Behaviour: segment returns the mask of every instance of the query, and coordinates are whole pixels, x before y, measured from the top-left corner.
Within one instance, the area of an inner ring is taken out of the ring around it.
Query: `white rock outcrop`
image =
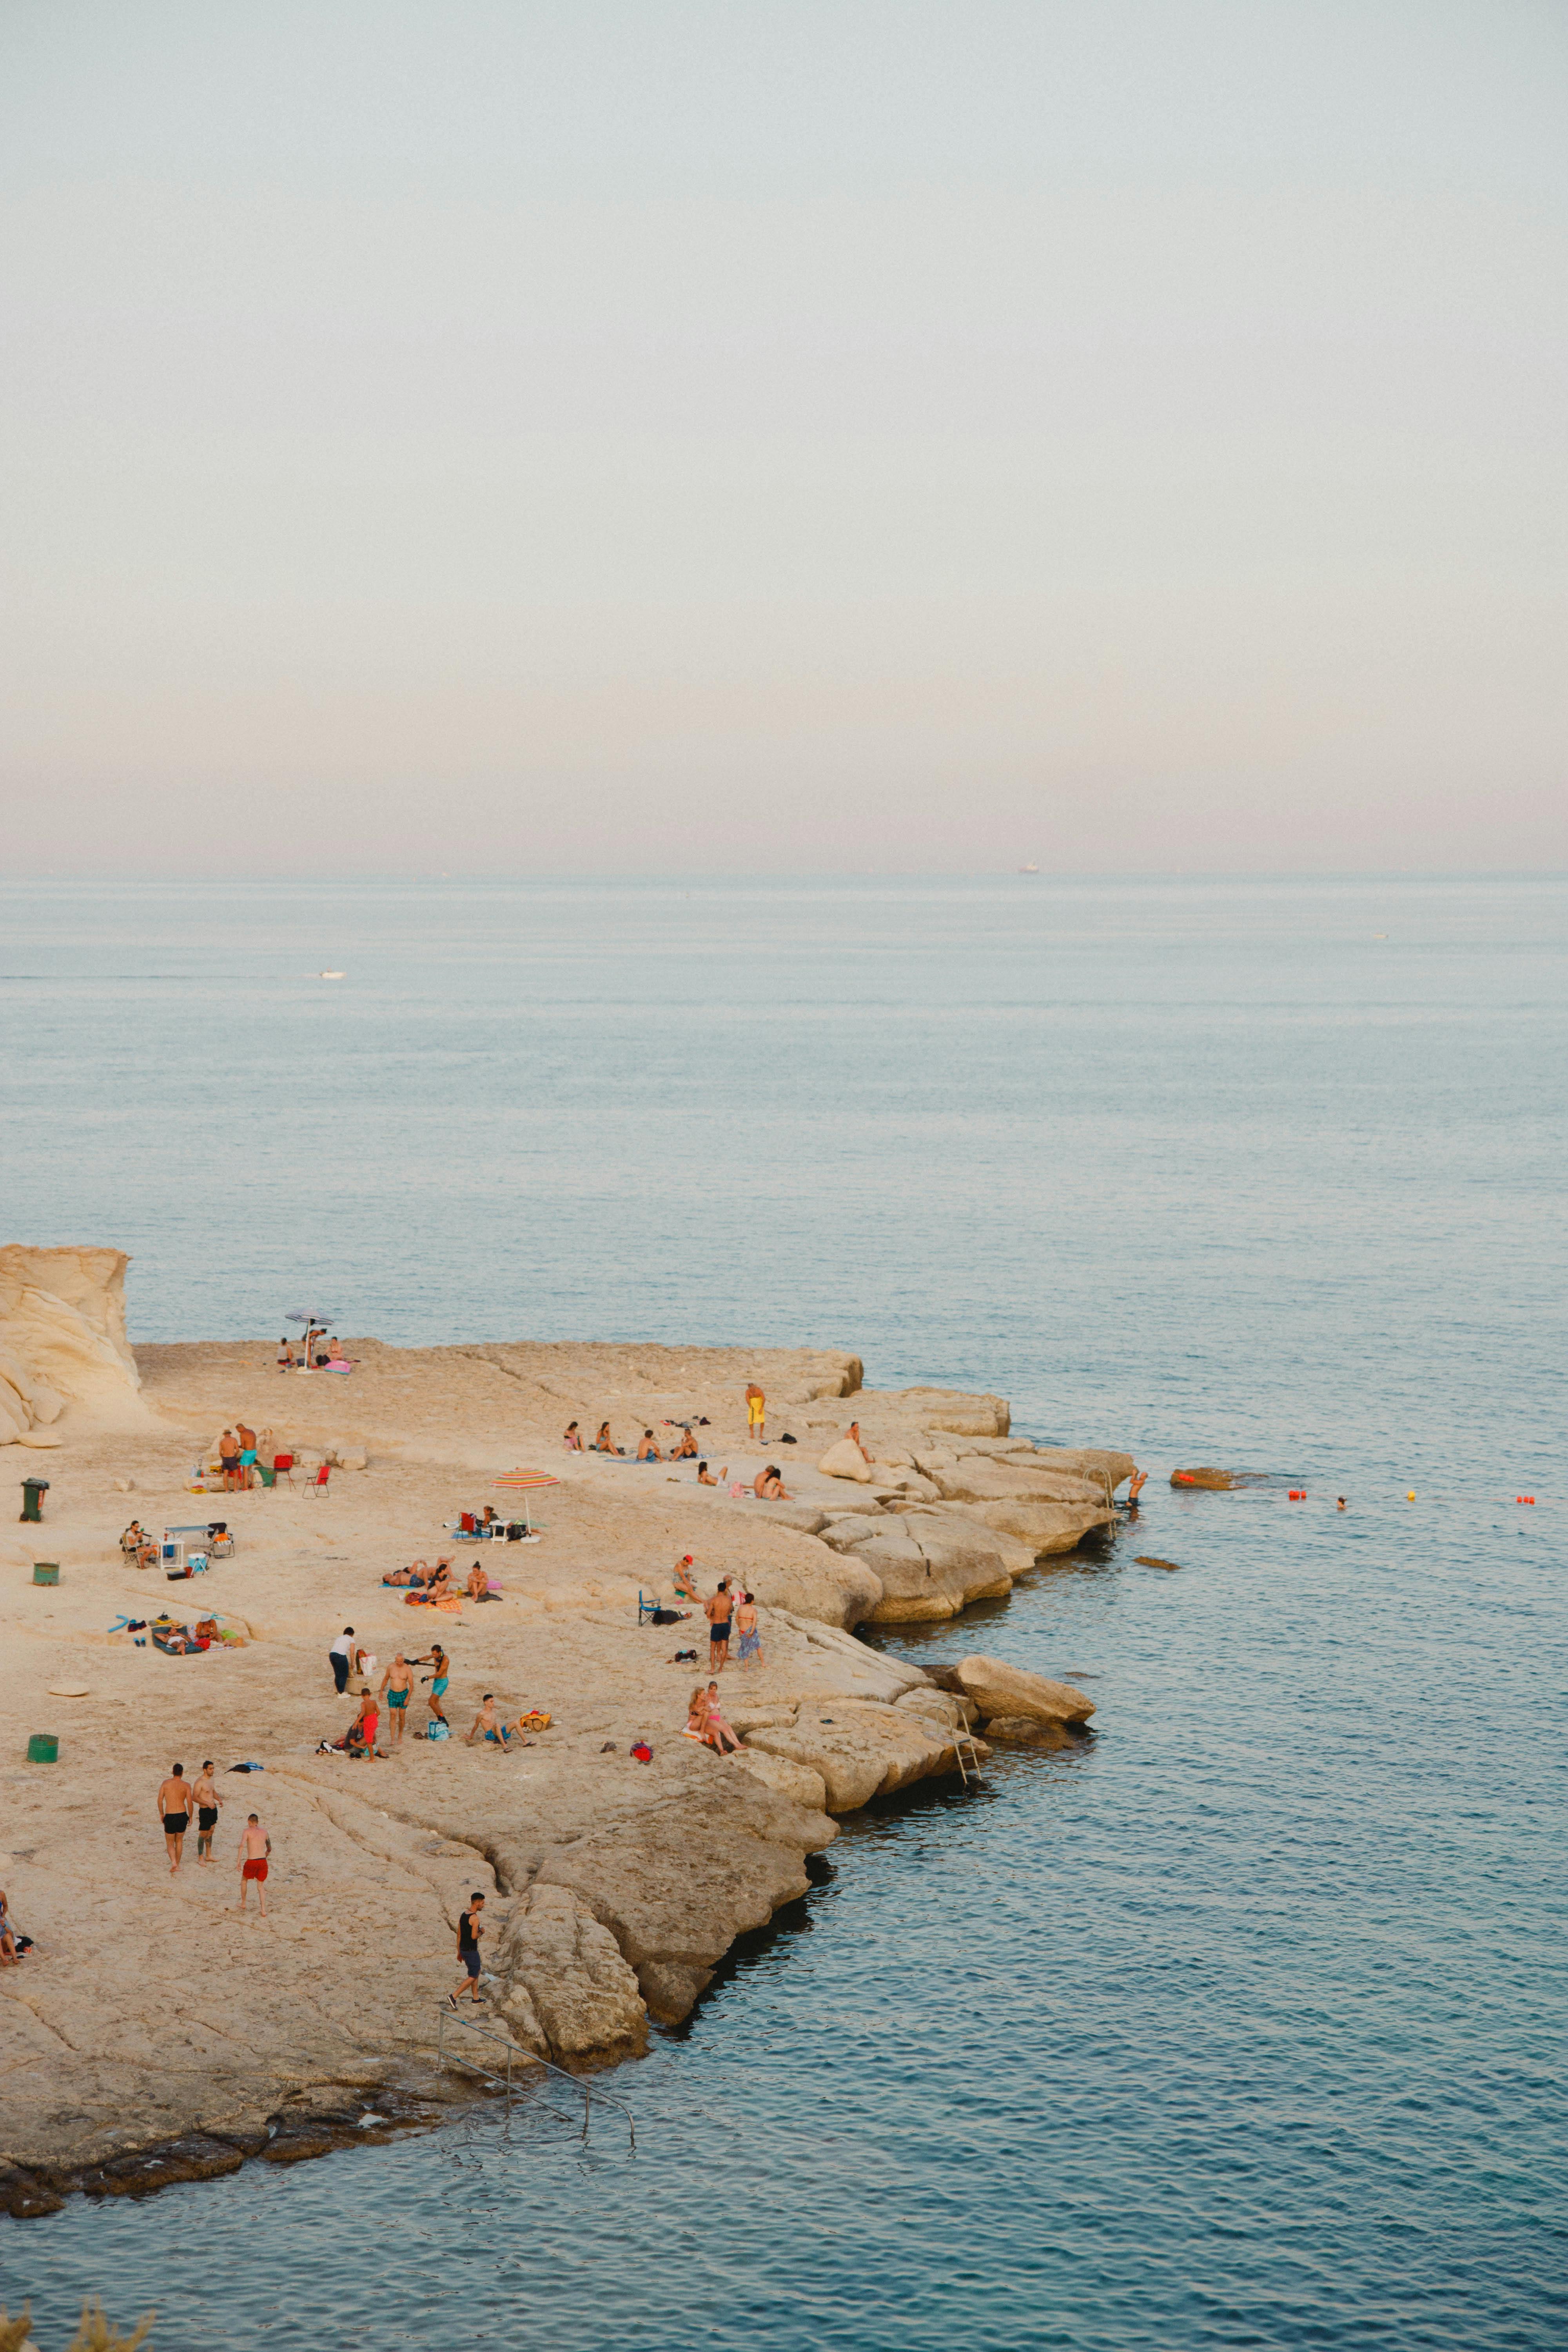
[[[499,1941],[496,1971],[503,1988],[496,2006],[520,2042],[538,2054],[565,2067],[593,2057],[639,2055],[647,2042],[647,2013],[637,1978],[611,1935],[584,1902],[566,1885],[533,1885],[520,1899]]]
[[[861,1450],[851,1439],[844,1438],[830,1446],[820,1458],[816,1465],[819,1473],[831,1477],[854,1480],[864,1485],[872,1484],[873,1473]]]
[[[1077,1687],[1045,1677],[991,1656],[976,1653],[960,1661],[952,1673],[965,1696],[973,1698],[986,1721],[1025,1718],[1062,1725],[1085,1724],[1095,1711],[1094,1702]]]
[[[99,1426],[127,1426],[150,1417],[140,1397],[141,1378],[126,1337],[123,1286],[128,1257],[120,1251],[98,1248],[36,1249],[14,1244],[0,1249],[0,1442],[47,1445],[57,1441],[44,1434],[69,1404]]]
[[[836,1700],[824,1706],[803,1706],[795,1726],[758,1729],[750,1735],[748,1746],[819,1774],[826,1788],[829,1812],[856,1811],[879,1794],[890,1793],[919,1780],[954,1771],[959,1768],[951,1727],[939,1719],[876,1702]]]

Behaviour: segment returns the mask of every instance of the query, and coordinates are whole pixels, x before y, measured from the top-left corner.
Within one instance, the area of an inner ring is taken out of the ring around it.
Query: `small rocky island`
[[[953,1645],[954,1664],[932,1675],[879,1654],[857,1627],[952,1620],[1109,1523],[1132,1457],[1095,1448],[1044,1449],[1012,1435],[1005,1400],[935,1388],[873,1391],[849,1352],[511,1342],[414,1349],[346,1339],[347,1374],[279,1371],[276,1341],[131,1348],[118,1251],[0,1250],[0,1462],[48,1481],[42,1522],[0,1539],[3,1621],[16,1696],[0,1880],[32,1952],[0,1976],[6,2087],[0,2202],[19,2217],[54,2210],[72,2186],[110,2195],[321,2152],[358,2135],[369,2095],[384,2128],[429,2116],[457,2088],[432,2070],[438,2010],[455,1980],[455,1926],[472,1890],[487,1892],[487,2025],[565,2069],[602,2067],[642,2052],[650,2025],[688,2015],[734,1939],[805,1893],[808,1859],[837,1836],[836,1818],[920,1780],[956,1772],[955,1733],[1046,1744],[1070,1738],[1094,1711],[1083,1692]],[[745,1745],[724,1758],[681,1736],[691,1685],[709,1677],[705,1621],[651,1622],[647,1603],[678,1606],[672,1571],[688,1552],[700,1593],[729,1574],[757,1597],[763,1660],[722,1675],[723,1710]],[[415,1739],[431,1684],[416,1681],[407,1738],[383,1759],[320,1750],[347,1729],[360,1683],[340,1698],[327,1652],[348,1626],[378,1683],[393,1658],[449,1654],[449,1739]],[[194,1833],[171,1876],[155,1796],[174,1760],[193,1774],[211,1757],[223,1800],[211,1864],[197,1866]],[[235,1549],[179,1583],[121,1549],[132,1517],[148,1531],[225,1518]],[[560,1480],[534,1496],[539,1541],[458,1543],[452,1525],[506,1496],[491,1482],[515,1465]],[[437,1611],[381,1580],[448,1552],[463,1578],[479,1557],[500,1599]],[[267,1920],[237,1911],[238,1830],[255,1809],[274,1843]],[[225,1431],[246,1423],[291,1471],[235,1490],[212,1475]],[[508,1721],[538,1709],[550,1726],[511,1753],[464,1740],[486,1692]],[[160,1616],[222,1626],[206,1649],[172,1655],[127,1622]],[[699,1485],[696,1461],[631,1459],[646,1429],[667,1456],[689,1425],[720,1485]],[[591,1438],[605,1420],[625,1456],[567,1450],[569,1423]],[[766,1444],[748,1433],[747,1385],[764,1391]],[[23,1761],[31,1733],[58,1739],[57,1762]],[[783,1471],[784,1498],[750,1491],[767,1464]],[[58,1584],[33,1581],[37,1559],[58,1565]]]

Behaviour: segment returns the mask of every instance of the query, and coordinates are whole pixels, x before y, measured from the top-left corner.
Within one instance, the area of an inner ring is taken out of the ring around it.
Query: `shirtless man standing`
[[[715,1592],[704,1605],[704,1613],[709,1619],[710,1630],[710,1672],[721,1672],[728,1656],[728,1647],[731,1628],[733,1602],[730,1589],[731,1579],[727,1576],[720,1580]]]
[[[401,1743],[406,1718],[406,1711],[413,1685],[413,1671],[400,1652],[381,1678],[380,1692],[385,1696],[389,1719],[388,1729],[389,1748],[395,1748]]]
[[[192,1788],[184,1780],[183,1764],[176,1761],[172,1768],[170,1776],[161,1784],[157,1799],[157,1810],[163,1822],[172,1876],[180,1867],[184,1838],[195,1801]]]
[[[225,1801],[213,1780],[214,1765],[211,1759],[204,1762],[194,1793],[197,1812],[197,1864],[205,1865],[210,1862],[213,1838],[218,1820],[218,1811]]]
[[[259,1916],[266,1918],[265,1884],[268,1874],[272,1843],[260,1825],[258,1816],[252,1812],[239,1839],[238,1862],[241,1880],[238,1910],[244,1913],[249,1884],[253,1881],[258,1885]]]
[[[436,1669],[433,1676],[421,1678],[432,1681],[427,1704],[430,1718],[445,1723],[448,1721],[440,1702],[448,1687],[450,1659],[437,1642],[428,1656],[413,1662],[417,1664],[429,1664]]]

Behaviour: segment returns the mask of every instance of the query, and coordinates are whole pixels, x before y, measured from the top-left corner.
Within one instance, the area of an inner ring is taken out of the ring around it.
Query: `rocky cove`
[[[5,1767],[4,1886],[35,1951],[2,1977],[6,2095],[0,2199],[17,2217],[54,2210],[73,2187],[114,2195],[231,2169],[250,2155],[287,2163],[357,2137],[367,2098],[388,2126],[426,2119],[451,2095],[429,2063],[461,1906],[475,1887],[489,1898],[488,2022],[525,2050],[574,2071],[618,2063],[691,2011],[732,1944],[802,1895],[840,1817],[912,1783],[956,1771],[955,1734],[1050,1743],[1080,1736],[1093,1705],[1070,1685],[968,1653],[955,1626],[952,1663],[931,1673],[880,1655],[856,1629],[955,1620],[1108,1525],[1131,1455],[1015,1438],[1005,1400],[940,1389],[868,1390],[858,1357],[834,1351],[503,1343],[412,1349],[353,1339],[350,1376],[280,1374],[268,1342],[129,1348],[117,1252],[7,1252],[0,1255],[0,1364],[12,1461],[48,1475],[45,1525],[13,1536],[0,1570],[20,1734]],[[325,1652],[346,1625],[378,1663],[426,1651],[434,1630],[451,1651],[451,1741],[413,1741],[374,1762],[316,1752],[353,1712],[334,1692]],[[763,1662],[723,1675],[724,1706],[746,1747],[725,1759],[679,1737],[689,1687],[706,1675],[705,1626],[640,1622],[639,1597],[672,1600],[672,1562],[689,1551],[703,1591],[728,1572],[757,1594]],[[481,1546],[501,1599],[436,1620],[381,1577],[452,1546],[445,1529],[517,1465],[549,1471],[539,1543]],[[212,1756],[225,1801],[212,1866],[168,1874],[153,1800],[168,1765]],[[222,1429],[243,1418],[329,1476],[324,1489],[278,1483],[197,1504],[189,1491]],[[192,1589],[126,1563],[118,1538],[133,1512],[152,1529],[222,1512],[237,1543]],[[694,1465],[567,1454],[561,1434],[572,1420],[630,1444],[690,1422],[728,1485],[698,1486]],[[175,1658],[109,1626],[165,1608],[221,1612],[236,1641]],[[254,1808],[275,1843],[268,1920],[236,1914],[235,1832]],[[531,1748],[507,1756],[461,1740],[484,1692],[552,1717]],[[787,1500],[736,1497],[764,1461],[783,1467]],[[743,1391],[754,1381],[767,1394],[767,1446],[749,1436]],[[58,1763],[20,1761],[30,1730],[58,1737]],[[32,1583],[34,1559],[58,1563],[58,1587]],[[842,1444],[854,1414],[864,1453]]]

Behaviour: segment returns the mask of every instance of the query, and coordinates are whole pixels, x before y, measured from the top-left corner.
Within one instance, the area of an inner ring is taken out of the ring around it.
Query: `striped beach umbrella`
[[[499,1474],[493,1482],[495,1488],[506,1494],[517,1494],[523,1496],[522,1507],[524,1524],[532,1531],[526,1496],[531,1491],[559,1485],[562,1481],[553,1475],[524,1468],[514,1468]]]

